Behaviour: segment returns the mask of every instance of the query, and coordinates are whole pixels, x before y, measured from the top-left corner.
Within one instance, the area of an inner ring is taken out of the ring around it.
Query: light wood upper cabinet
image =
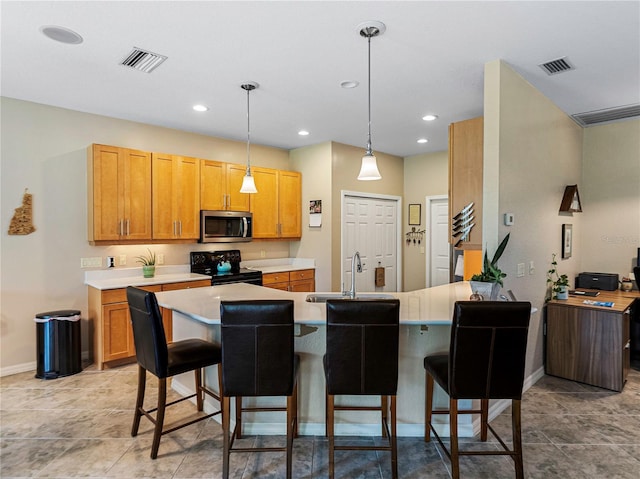
[[[210,160],[201,160],[200,181],[200,209],[207,210],[217,210],[250,211],[250,195],[245,193],[240,193],[243,178],[245,173],[246,167],[243,165],[227,163]]]
[[[253,215],[253,238],[269,239],[301,238],[301,174],[297,172],[286,171],[255,167],[252,170],[258,192],[252,195],[251,204],[251,211]]]
[[[88,238],[90,242],[102,241],[115,242],[139,242],[152,239],[151,192],[151,154],[147,152],[105,145],[95,144],[88,148]]]
[[[473,226],[467,240],[459,243],[457,247],[461,249],[467,249],[482,250],[483,173],[483,118],[480,117],[451,124],[449,128],[449,225],[450,243],[455,246],[461,236],[453,236],[452,218],[473,201]]]
[[[279,179],[278,183],[280,238],[301,238],[301,219],[302,215],[301,194],[301,174],[298,172],[284,171],[279,171]]]
[[[153,239],[160,239],[171,240],[182,239],[190,240],[199,238],[200,182],[200,160],[195,158],[156,153],[152,153],[152,185]]]
[[[278,211],[278,177],[277,170],[258,167],[253,167],[252,172],[258,193],[252,194],[251,205],[250,211],[253,213],[253,237],[266,239],[271,238],[279,238]]]

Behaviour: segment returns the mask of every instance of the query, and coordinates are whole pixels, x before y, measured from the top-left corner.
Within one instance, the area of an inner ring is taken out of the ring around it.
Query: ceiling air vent
[[[573,119],[582,126],[588,126],[602,123],[622,120],[640,116],[640,104],[635,105],[631,105],[587,112],[572,115]]]
[[[552,75],[561,73],[575,69],[575,68],[569,61],[567,57],[562,57],[539,65],[548,75]]]
[[[168,58],[168,57],[144,50],[134,46],[131,52],[120,64],[146,73],[150,73]]]

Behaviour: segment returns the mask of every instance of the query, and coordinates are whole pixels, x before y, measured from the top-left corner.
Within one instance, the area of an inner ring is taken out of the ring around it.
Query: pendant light
[[[383,22],[376,21],[371,21],[360,24],[358,28],[361,36],[367,38],[368,44],[368,126],[367,149],[363,157],[360,172],[357,179],[362,181],[379,180],[382,178],[378,169],[376,158],[372,151],[371,140],[371,38],[382,34],[387,29]]]
[[[258,192],[256,188],[254,179],[251,174],[250,161],[250,121],[249,96],[251,91],[259,87],[258,83],[254,82],[248,82],[241,85],[241,88],[247,92],[247,162],[246,173],[244,177],[240,191],[240,193],[256,193]]]

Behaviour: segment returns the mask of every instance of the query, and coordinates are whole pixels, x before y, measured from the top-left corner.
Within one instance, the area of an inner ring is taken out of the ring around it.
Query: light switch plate
[[[505,213],[504,216],[504,225],[509,226],[513,225],[514,223],[514,214],[512,213]]]

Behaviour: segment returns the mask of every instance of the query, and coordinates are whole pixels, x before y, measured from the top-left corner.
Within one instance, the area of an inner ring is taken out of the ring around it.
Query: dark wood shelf
[[[565,190],[560,207],[559,212],[582,212],[581,204],[577,185],[567,185]]]

